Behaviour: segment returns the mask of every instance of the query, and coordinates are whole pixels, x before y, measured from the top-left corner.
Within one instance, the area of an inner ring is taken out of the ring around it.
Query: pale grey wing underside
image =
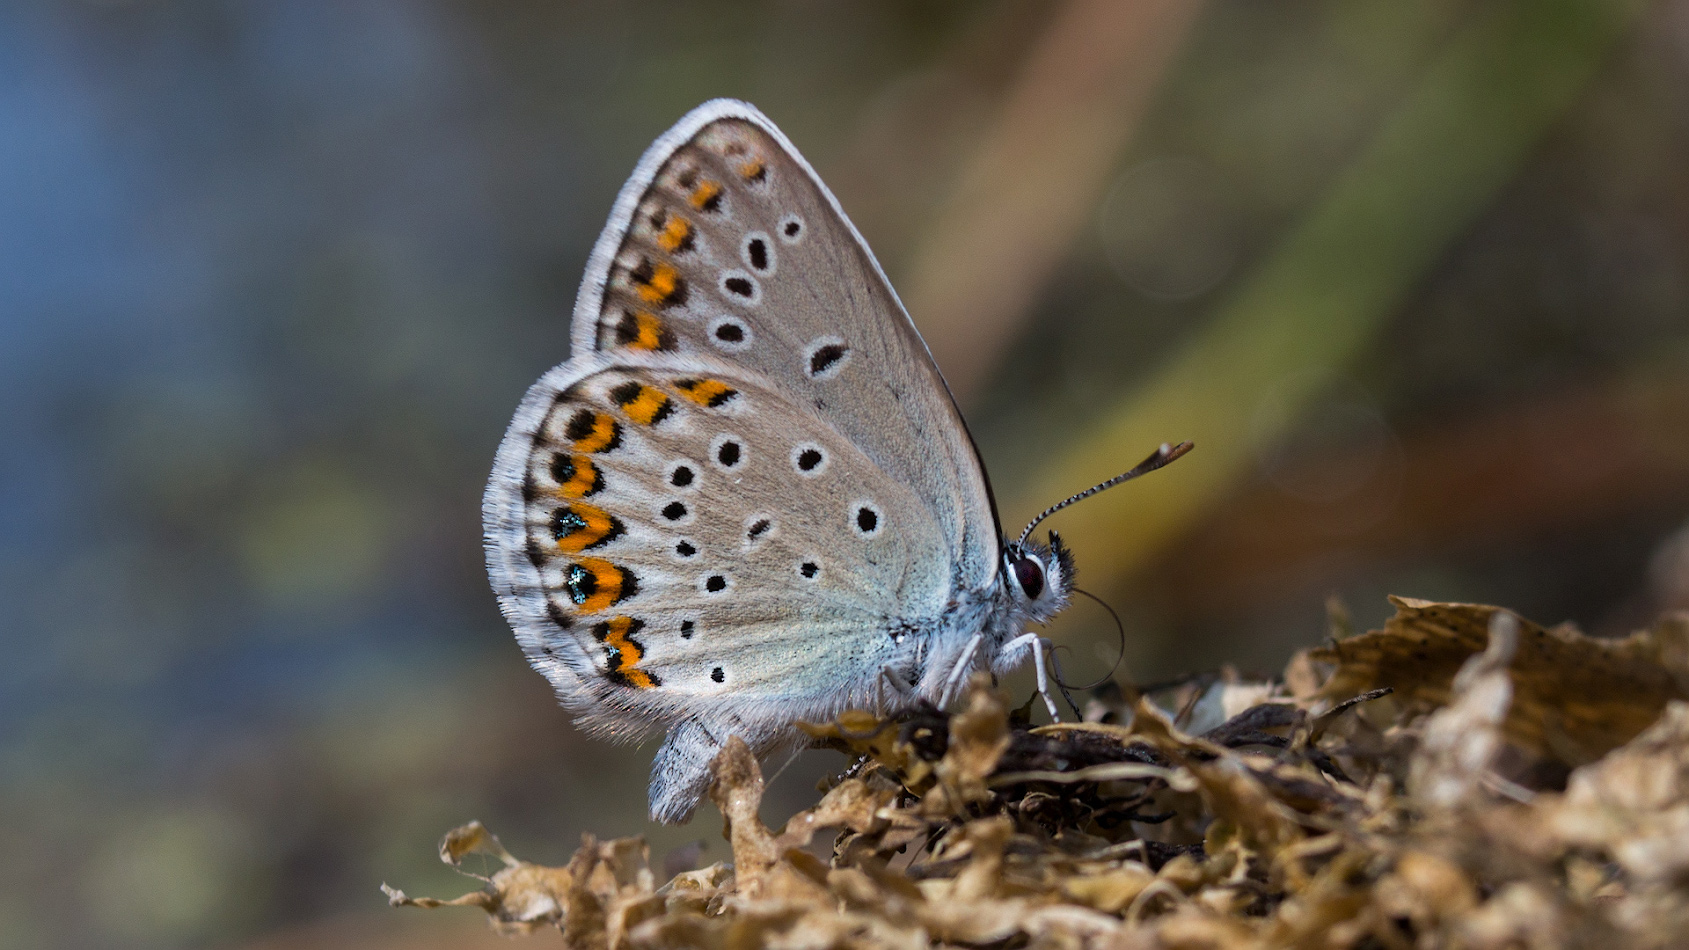
[[[813,406],[793,401],[744,369],[713,359],[631,353],[627,358],[594,357],[560,366],[531,389],[502,447],[486,510],[489,556],[502,605],[531,661],[552,680],[564,702],[600,732],[630,734],[696,717],[761,734],[799,718],[824,719],[868,698],[880,670],[912,662],[917,644],[905,644],[908,618],[937,618],[945,611],[950,579],[941,531],[928,506],[843,437]]]
[[[490,571],[502,605],[532,663],[552,680],[562,701],[599,732],[627,735],[669,728],[652,770],[651,813],[662,821],[684,820],[704,793],[708,761],[728,735],[740,734],[761,754],[793,739],[795,719],[822,719],[868,700],[888,668],[931,694],[993,610],[998,578],[998,528],[978,456],[941,376],[877,263],[830,193],[779,130],[748,104],[718,99],[693,111],[651,146],[624,187],[588,263],[572,324],[573,357],[530,389],[502,445],[484,509]]]
[[[831,195],[784,135],[753,106],[719,99],[694,110],[650,148],[623,192],[591,262],[574,315],[574,352],[654,350],[684,355],[719,355],[761,374],[780,392],[815,409],[879,468],[912,489],[939,522],[959,589],[985,590],[997,575],[998,528],[978,456],[939,371],[868,248]]]

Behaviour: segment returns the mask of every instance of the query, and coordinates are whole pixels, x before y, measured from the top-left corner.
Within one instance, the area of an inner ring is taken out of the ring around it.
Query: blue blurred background
[[[431,845],[447,827],[480,817],[521,857],[563,863],[583,832],[650,835],[657,856],[701,837],[722,858],[713,811],[684,829],[650,829],[642,817],[647,749],[615,749],[575,734],[499,619],[481,567],[477,503],[495,446],[523,389],[567,352],[567,316],[590,243],[643,146],[694,104],[721,94],[753,100],[806,152],[875,248],[965,405],[1010,521],[1132,464],[1159,441],[1196,438],[1198,451],[1171,469],[1061,516],[1087,586],[1123,609],[1130,641],[1122,675],[1144,681],[1228,664],[1265,673],[1328,633],[1328,596],[1365,628],[1388,616],[1385,593],[1503,603],[1541,621],[1621,634],[1689,601],[1689,9],[1685,0],[1326,0],[656,3],[406,0],[18,0],[0,7],[0,775],[0,947],[414,947],[494,945],[476,916],[388,911],[376,884],[450,896],[474,885],[439,866]],[[1113,633],[1083,604],[1057,625],[1079,678],[1108,670]],[[814,757],[782,776],[767,817],[795,810],[833,759]]]

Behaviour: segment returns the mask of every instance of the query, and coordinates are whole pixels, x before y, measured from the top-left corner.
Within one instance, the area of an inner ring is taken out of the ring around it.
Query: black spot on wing
[[[841,360],[848,352],[848,348],[841,344],[827,344],[815,349],[810,356],[809,365],[809,375],[818,376],[826,372]]]
[[[596,415],[590,410],[582,408],[572,415],[565,428],[565,436],[572,441],[578,441],[585,438],[592,433]]]
[[[878,528],[878,515],[871,509],[864,507],[859,509],[856,515],[857,527],[866,534],[874,531]]]
[[[574,618],[559,604],[547,597],[546,606],[548,615],[552,621],[559,629],[567,631],[572,628]]]

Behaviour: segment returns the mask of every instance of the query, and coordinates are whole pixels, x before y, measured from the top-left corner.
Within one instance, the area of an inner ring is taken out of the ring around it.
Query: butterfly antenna
[[[1195,447],[1193,442],[1185,441],[1175,445],[1163,444],[1150,456],[1130,470],[1074,495],[1046,509],[1029,523],[1016,543],[1023,546],[1034,530],[1041,522],[1060,510],[1115,486],[1146,474],[1162,467],[1181,457]]]

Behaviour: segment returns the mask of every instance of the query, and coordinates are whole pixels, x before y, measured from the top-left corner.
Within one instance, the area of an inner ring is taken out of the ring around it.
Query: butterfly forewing
[[[780,132],[748,105],[735,103],[701,107],[654,147],[652,178],[636,193],[629,187],[628,218],[618,237],[597,294],[584,295],[576,314],[576,345],[615,352],[664,352],[718,356],[760,373],[779,391],[812,407],[883,470],[911,487],[944,528],[945,559],[956,567],[960,585],[984,586],[995,572],[998,531],[978,457],[944,381],[877,264],[834,200]]]

